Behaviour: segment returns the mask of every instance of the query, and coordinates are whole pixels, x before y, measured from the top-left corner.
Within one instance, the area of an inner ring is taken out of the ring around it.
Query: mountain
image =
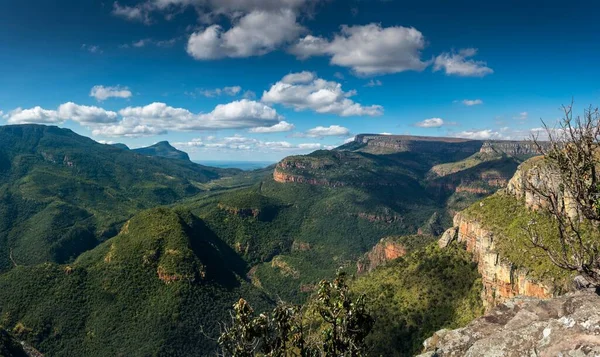
[[[125,150],[130,150],[130,148],[126,145],[122,143],[113,143],[115,144],[110,144],[111,146]]]
[[[117,234],[120,227],[126,220],[141,210],[159,205],[172,203],[183,198],[190,197],[203,191],[202,185],[213,180],[237,174],[240,170],[211,168],[185,161],[147,156],[98,143],[88,138],[78,135],[67,129],[35,125],[0,126],[0,273],[18,265],[28,265],[51,261],[62,263],[73,260],[82,252],[92,248],[102,241]]]
[[[452,224],[452,215],[505,186],[526,155],[515,157],[499,151],[503,148],[523,155],[525,143],[497,142],[493,152],[488,151],[486,142],[457,139],[410,137],[409,146],[387,147],[385,152],[377,151],[382,146],[369,146],[360,135],[354,141],[337,149],[316,151],[308,155],[287,157],[276,165],[271,175],[254,186],[221,192],[188,200],[180,205],[201,217],[214,232],[236,250],[252,267],[250,274],[254,284],[289,301],[302,301],[312,292],[316,283],[324,277],[331,276],[339,267],[351,272],[356,272],[356,262],[384,237],[413,235],[426,242]],[[390,136],[379,136],[384,143],[389,144]],[[448,146],[447,151],[440,151],[439,146]]]
[[[165,141],[161,141],[151,146],[142,148],[134,149],[132,150],[142,155],[151,156],[162,157],[172,159],[176,159],[181,160],[190,161],[188,154],[175,148],[171,146],[169,142]]]
[[[227,321],[229,308],[242,296],[261,312],[273,303],[264,294],[244,280],[246,265],[228,246],[217,238],[203,222],[188,212],[157,208],[136,215],[125,224],[119,234],[80,256],[71,264],[46,263],[33,266],[20,266],[0,275],[0,314],[4,326],[12,330],[18,338],[30,342],[43,353],[49,356],[203,356],[213,354],[220,321]]]

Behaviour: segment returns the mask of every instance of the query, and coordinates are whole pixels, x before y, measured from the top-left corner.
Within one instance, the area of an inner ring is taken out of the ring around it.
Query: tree
[[[324,280],[320,282],[317,294],[309,304],[302,306],[279,304],[270,315],[262,314],[256,316],[249,304],[242,298],[234,305],[231,324],[223,326],[219,342],[222,356],[249,357],[257,355],[275,357],[298,356],[304,357],[321,356],[336,356],[358,357],[364,355],[366,338],[372,329],[374,322],[366,310],[364,294],[353,300],[349,293],[345,274],[340,273],[333,282]],[[317,314],[319,321],[311,320],[310,312]],[[321,330],[319,334],[314,330]]]
[[[579,273],[576,282],[580,286],[591,286],[600,287],[600,201],[600,114],[598,109],[589,108],[584,111],[584,116],[573,118],[572,105],[563,106],[564,117],[554,129],[543,123],[548,138],[548,142],[543,142],[534,137],[534,141],[538,149],[544,156],[544,165],[536,169],[534,174],[525,181],[527,190],[540,200],[540,204],[555,220],[558,237],[558,243],[536,231],[536,222],[531,222],[526,229],[534,246],[545,251],[551,261],[558,267]]]

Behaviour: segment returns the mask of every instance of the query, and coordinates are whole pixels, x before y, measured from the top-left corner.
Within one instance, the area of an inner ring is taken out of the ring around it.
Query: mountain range
[[[485,298],[488,291],[500,288],[484,268],[474,245],[460,246],[467,238],[447,239],[447,249],[437,242],[445,230],[456,225],[463,235],[468,231],[458,216],[479,222],[495,219],[490,228],[510,238],[510,217],[494,214],[502,206],[521,210],[518,196],[502,194],[515,185],[510,183],[519,165],[537,153],[532,143],[374,135],[358,135],[354,141],[332,150],[285,158],[274,167],[248,172],[202,166],[189,161],[188,156],[164,142],[139,150],[100,144],[66,129],[33,125],[0,127],[0,325],[18,341],[25,341],[49,356],[149,356],[207,355],[213,352],[220,322],[228,318],[228,307],[241,296],[247,298],[259,312],[280,300],[301,303],[312,295],[318,282],[342,270],[358,276],[351,289],[373,297],[372,304],[379,319],[370,342],[378,355],[406,355],[417,352],[422,341],[441,327],[461,327],[495,302]],[[503,257],[511,258],[515,264],[526,264],[509,244],[497,243]],[[548,279],[553,273],[546,276],[532,274],[531,279]]]

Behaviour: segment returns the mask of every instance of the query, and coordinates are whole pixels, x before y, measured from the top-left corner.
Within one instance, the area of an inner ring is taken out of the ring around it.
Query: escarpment
[[[529,276],[527,271],[516,266],[511,262],[501,256],[495,245],[495,239],[499,238],[492,229],[487,228],[481,223],[465,214],[458,213],[454,219],[454,227],[447,231],[440,242],[442,248],[454,239],[465,245],[466,249],[473,254],[473,259],[478,265],[478,270],[482,277],[483,288],[481,295],[485,307],[489,309],[514,297],[521,295],[542,298],[553,297],[554,287],[550,285],[540,282]]]
[[[550,298],[566,289],[567,273],[552,265],[544,254],[531,246],[524,227],[530,221],[534,211],[538,210],[545,204],[542,198],[530,189],[528,182],[534,185],[545,187],[556,192],[560,187],[558,177],[544,162],[541,158],[535,157],[521,165],[505,189],[460,213],[454,216],[454,227],[448,230],[439,242],[441,247],[447,246],[451,241],[455,240],[465,245],[466,249],[473,253],[473,259],[477,264],[483,281],[482,299],[488,309],[519,295],[540,298]],[[548,236],[556,234],[551,220],[538,222],[544,229],[543,234]],[[572,207],[568,202],[568,197],[563,197],[566,201],[566,208]],[[538,214],[535,219],[546,219]]]
[[[423,152],[464,153],[473,154],[478,152],[487,153],[501,153],[513,156],[531,156],[539,154],[538,146],[531,141],[504,141],[500,140],[486,141],[455,138],[426,137],[416,136],[390,135],[362,134],[355,137],[354,143],[363,144],[370,147],[374,147],[392,149],[398,152],[404,152],[408,151]]]

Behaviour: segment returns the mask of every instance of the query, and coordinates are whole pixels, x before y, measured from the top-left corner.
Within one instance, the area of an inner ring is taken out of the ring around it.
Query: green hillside
[[[212,180],[238,173],[238,170],[225,170],[206,167],[189,162],[156,157],[149,157],[96,142],[66,129],[34,125],[0,126],[0,271],[4,271],[16,265],[28,265],[48,261],[67,262],[106,239],[116,234],[121,224],[139,210],[170,203],[202,192],[201,185]]]
[[[142,148],[133,149],[133,151],[146,156],[152,156],[183,160],[186,161],[190,161],[188,154],[175,148],[171,146],[169,142],[165,141],[161,141],[151,146]]]
[[[350,287],[353,292],[367,295],[367,304],[375,318],[374,330],[368,338],[368,343],[372,346],[369,355],[376,356],[412,356],[421,350],[423,341],[441,328],[457,328],[465,325],[484,311],[480,297],[481,283],[477,268],[464,248],[454,245],[444,249],[439,249],[436,242],[426,247],[419,249],[406,256],[380,267],[356,280]]]
[[[218,322],[227,318],[229,308],[242,295],[261,311],[271,303],[261,292],[244,282],[245,264],[227,245],[222,242],[199,220],[188,212],[177,212],[165,209],[154,209],[139,214],[126,223],[119,235],[80,256],[74,263],[67,265],[48,263],[27,267],[18,267],[0,276],[0,324],[33,345],[48,356],[199,356],[211,354],[216,343],[207,336],[217,337]]]
[[[220,238],[236,250],[252,267],[250,273],[253,283],[289,301],[301,301],[311,293],[319,280],[333,275],[339,267],[354,272],[357,260],[383,237],[416,234],[439,234],[451,224],[451,218],[455,212],[492,193],[499,187],[490,186],[489,180],[508,180],[516,169],[518,160],[504,155],[477,155],[469,160],[478,162],[465,164],[448,161],[455,159],[441,153],[403,152],[379,155],[349,150],[362,148],[347,144],[341,150],[317,151],[309,155],[285,157],[275,168],[275,179],[266,176],[258,185],[194,198],[179,204],[202,218]],[[436,165],[450,166],[455,164],[457,168],[443,177],[431,178],[431,172]],[[453,189],[441,191],[435,187],[440,179],[454,184]],[[488,187],[485,191],[455,190],[459,187]]]

